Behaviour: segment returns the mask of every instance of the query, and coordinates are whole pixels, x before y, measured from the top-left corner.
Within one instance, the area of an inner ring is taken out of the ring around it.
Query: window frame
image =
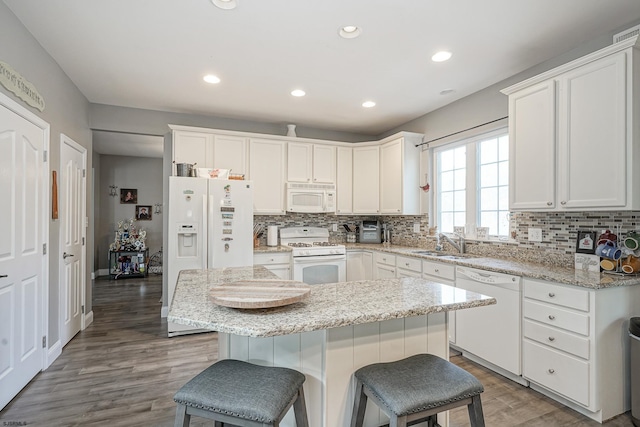
[[[439,178],[438,159],[439,153],[467,145],[466,156],[465,207],[465,227],[470,226],[474,227],[478,226],[481,214],[479,202],[480,198],[480,186],[479,143],[485,140],[509,135],[508,125],[486,131],[480,132],[464,138],[435,146],[429,148],[430,167],[433,172],[433,180],[434,190],[430,197],[430,208],[429,222],[431,227],[438,225],[439,231],[450,235],[451,231],[443,231],[440,227],[440,213],[438,203],[438,197],[440,185]],[[512,236],[492,234],[488,236],[490,240],[509,240]],[[472,233],[465,234],[468,238],[473,239]],[[510,224],[509,233],[511,229]]]

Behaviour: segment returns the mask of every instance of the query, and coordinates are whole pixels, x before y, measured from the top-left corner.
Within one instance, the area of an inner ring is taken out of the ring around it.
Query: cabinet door
[[[284,200],[286,149],[286,142],[271,140],[251,139],[249,148],[250,166],[249,179],[253,181],[254,191],[254,214],[284,214]]]
[[[196,167],[213,168],[213,134],[184,131],[173,131],[173,161],[176,163],[184,163],[197,164]]]
[[[363,252],[347,252],[346,257],[346,275],[347,281],[365,280],[364,266],[363,261]]]
[[[289,142],[287,148],[287,180],[293,182],[310,182],[312,177],[312,161],[313,145],[311,144]]]
[[[559,201],[561,208],[573,208],[622,207],[626,206],[626,183],[627,179],[626,160],[627,153],[626,114],[626,56],[623,52],[593,62],[560,76],[559,131],[559,169],[561,173],[559,185]]]
[[[396,268],[385,264],[376,263],[375,268],[375,279],[385,279],[396,278]]]
[[[379,180],[379,150],[378,146],[369,146],[365,147],[358,147],[353,149],[353,213],[358,214],[375,214],[379,213],[379,191],[380,187]]]
[[[229,169],[234,174],[247,174],[247,143],[246,138],[231,136],[215,135],[213,145],[213,168]]]
[[[353,212],[353,149],[349,147],[337,147],[337,160],[336,183],[337,199],[336,212],[339,214],[349,214]]]
[[[385,214],[396,214],[401,213],[402,203],[402,161],[403,157],[402,148],[402,138],[382,145],[380,149],[380,213]]]
[[[511,210],[549,210],[555,208],[556,192],[556,173],[556,131],[555,84],[554,80],[549,80],[510,95],[509,100],[510,180],[509,186]]]
[[[333,146],[313,144],[313,182],[322,183],[335,183],[336,179],[336,147]]]

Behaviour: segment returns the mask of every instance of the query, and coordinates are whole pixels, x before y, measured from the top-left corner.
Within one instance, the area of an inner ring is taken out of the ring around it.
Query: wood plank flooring
[[[93,284],[94,306],[94,323],[75,337],[64,349],[62,355],[45,371],[39,374],[0,414],[0,426],[21,425],[38,426],[172,426],[176,407],[171,397],[180,386],[216,360],[217,354],[217,342],[215,333],[170,338],[166,336],[166,321],[160,318],[161,276],[151,276],[147,279],[97,280]],[[508,380],[460,356],[453,356],[452,361],[477,376],[486,388],[482,396],[486,426],[525,426],[596,426],[600,425],[538,393]],[[469,426],[465,407],[451,411],[451,427]],[[604,423],[608,427],[632,426],[630,415],[626,414]],[[213,424],[193,417],[191,425],[198,426]]]

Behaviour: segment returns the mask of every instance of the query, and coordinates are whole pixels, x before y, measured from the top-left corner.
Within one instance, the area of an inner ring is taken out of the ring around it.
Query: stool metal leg
[[[468,405],[468,410],[470,421],[471,427],[483,427],[485,426],[481,401],[480,395],[472,396],[472,403]]]
[[[294,403],[294,411],[296,422],[296,427],[309,427],[308,419],[306,409],[306,405],[304,393],[303,386],[301,385],[298,391],[298,396]]]
[[[362,382],[358,379],[356,379],[356,386],[354,403],[352,415],[351,420],[351,427],[363,427],[365,413],[367,402],[367,396],[364,391],[364,386]]]
[[[191,415],[187,414],[187,409],[185,405],[178,404],[176,410],[175,427],[188,427],[190,423],[190,416]]]

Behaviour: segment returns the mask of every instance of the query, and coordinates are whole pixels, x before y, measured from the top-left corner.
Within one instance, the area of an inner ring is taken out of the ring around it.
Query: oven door
[[[329,255],[327,256],[320,256],[298,257],[293,257],[293,280],[301,281],[310,285],[329,283],[342,282],[346,281],[346,255]]]

